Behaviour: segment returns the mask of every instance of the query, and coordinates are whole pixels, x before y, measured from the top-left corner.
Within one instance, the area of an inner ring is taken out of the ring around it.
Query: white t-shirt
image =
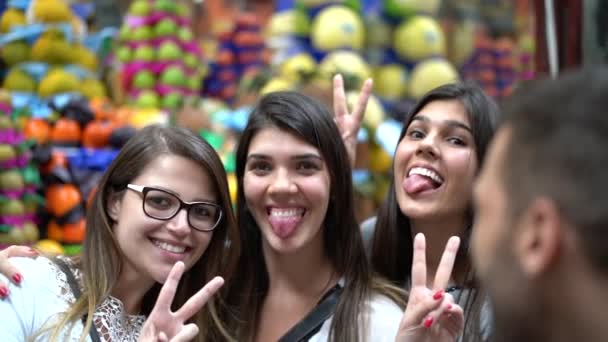
[[[22,273],[23,279],[21,285],[16,285],[8,281],[6,277],[0,274],[0,280],[9,285],[9,298],[0,299],[0,342],[22,342],[37,333],[46,323],[56,319],[69,308],[75,299],[66,276],[57,265],[47,258],[39,257],[35,259],[25,258],[11,258],[10,262]],[[145,320],[145,316],[130,316],[125,314],[122,304],[119,300],[113,297],[108,297],[99,307],[93,316],[97,327],[103,327],[99,334],[102,341],[136,341]],[[60,339],[64,341],[78,341],[84,325],[79,321],[71,326],[71,331],[67,326]],[[46,341],[49,336],[41,336],[36,341]],[[76,278],[80,279],[80,274],[76,272]],[[88,335],[86,341],[91,341]]]
[[[398,330],[401,319],[403,315],[403,310],[394,302],[386,296],[376,294],[372,296],[371,301],[367,303],[365,313],[366,313],[361,319],[368,319],[367,324],[367,333],[363,340],[367,342],[385,342],[394,341]],[[308,342],[326,342],[329,338],[329,333],[332,322],[331,316],[323,324],[319,332],[310,338]]]

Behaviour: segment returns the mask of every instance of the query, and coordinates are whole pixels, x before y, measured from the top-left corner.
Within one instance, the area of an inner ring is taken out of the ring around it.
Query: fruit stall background
[[[85,212],[98,179],[120,148],[139,128],[152,123],[184,126],[197,132],[219,151],[227,171],[233,199],[236,192],[233,151],[250,109],[260,95],[277,90],[297,90],[320,99],[331,107],[331,78],[338,72],[344,76],[348,100],[352,105],[365,78],[374,78],[374,93],[369,102],[361,134],[357,162],[353,173],[360,221],[373,214],[384,197],[391,174],[392,155],[405,113],[420,96],[434,87],[454,80],[473,79],[498,100],[508,96],[518,84],[535,78],[543,69],[536,68],[535,58],[545,45],[537,47],[539,36],[536,4],[532,1],[377,0],[205,1],[142,0],[124,1],[0,0],[0,209],[0,248],[13,244],[30,244],[48,252],[76,254],[85,233]]]

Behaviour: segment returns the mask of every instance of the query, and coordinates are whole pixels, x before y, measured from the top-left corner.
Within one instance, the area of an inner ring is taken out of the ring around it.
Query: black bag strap
[[[72,271],[65,261],[58,257],[53,259],[66,276],[69,285],[73,293],[74,297],[78,300],[81,295],[81,291],[74,275]],[[89,334],[93,342],[101,342],[101,340],[96,329],[95,324],[92,324],[90,329]],[[87,313],[82,318],[82,322],[84,326],[87,319]]]
[[[284,336],[280,338],[278,342],[298,342],[307,341],[319,331],[326,320],[334,314],[340,295],[342,292],[342,287],[338,284],[327,292],[317,306],[302,320],[288,331]]]

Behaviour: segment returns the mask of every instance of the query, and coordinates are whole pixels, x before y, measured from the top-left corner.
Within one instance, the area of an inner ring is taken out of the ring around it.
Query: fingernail
[[[30,247],[29,250],[30,253],[37,254],[38,256],[39,252],[38,251]]]
[[[23,278],[23,276],[21,274],[17,273],[13,275],[12,278],[15,283],[20,284]]]
[[[427,317],[429,318],[425,319],[424,324],[423,322],[424,326],[424,327],[429,328],[430,328],[432,324],[434,319],[432,318],[434,317]]]
[[[0,286],[0,297],[4,298],[8,296],[9,291],[7,290],[9,289],[4,286]]]
[[[439,290],[433,295],[433,299],[437,300],[442,299],[444,294],[444,290]]]

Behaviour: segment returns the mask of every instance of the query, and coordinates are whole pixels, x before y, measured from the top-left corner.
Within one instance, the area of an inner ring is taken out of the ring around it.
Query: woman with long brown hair
[[[294,92],[276,92],[264,96],[253,110],[240,140],[236,155],[238,184],[237,213],[243,250],[235,276],[235,283],[228,301],[240,315],[240,321],[235,321],[232,330],[240,341],[393,341],[423,341],[430,336],[439,336],[439,341],[453,341],[454,332],[459,333],[460,309],[449,295],[429,293],[418,287],[418,301],[412,304],[404,316],[402,307],[405,296],[402,290],[373,275],[367,259],[360,230],[355,219],[349,157],[332,114],[316,100]],[[421,319],[428,315],[450,313],[455,319],[438,320],[437,329],[419,332]],[[444,269],[451,268],[447,257]]]
[[[223,327],[217,298],[208,298],[222,286],[222,280],[213,277],[220,275],[230,281],[240,241],[232,213],[225,172],[217,153],[202,139],[188,130],[172,127],[149,126],[139,131],[121,150],[101,179],[91,207],[87,212],[87,232],[80,258],[14,258],[10,260],[23,274],[20,286],[11,286],[9,299],[0,301],[0,312],[3,322],[0,328],[0,341],[51,340],[136,341],[142,332],[142,339],[155,341],[159,338],[200,341],[229,339],[230,335]],[[225,248],[229,239],[231,248]],[[183,272],[183,281],[177,285]],[[199,290],[209,281],[209,286]],[[170,310],[182,307],[174,313]],[[199,310],[206,300],[205,308]]]
[[[362,230],[367,239],[373,269],[394,284],[409,289],[411,285],[414,237],[418,233],[423,233],[427,239],[428,283],[432,285],[434,272],[438,267],[444,246],[451,236],[458,236],[462,241],[453,273],[446,290],[452,292],[457,302],[463,307],[466,320],[462,340],[467,341],[487,340],[491,333],[491,321],[489,304],[483,291],[476,282],[469,254],[469,241],[472,225],[472,185],[485,156],[486,149],[495,129],[499,108],[479,87],[468,83],[457,83],[442,86],[432,90],[417,102],[406,118],[394,156],[392,181],[386,198],[379,211],[377,216],[363,223]]]

